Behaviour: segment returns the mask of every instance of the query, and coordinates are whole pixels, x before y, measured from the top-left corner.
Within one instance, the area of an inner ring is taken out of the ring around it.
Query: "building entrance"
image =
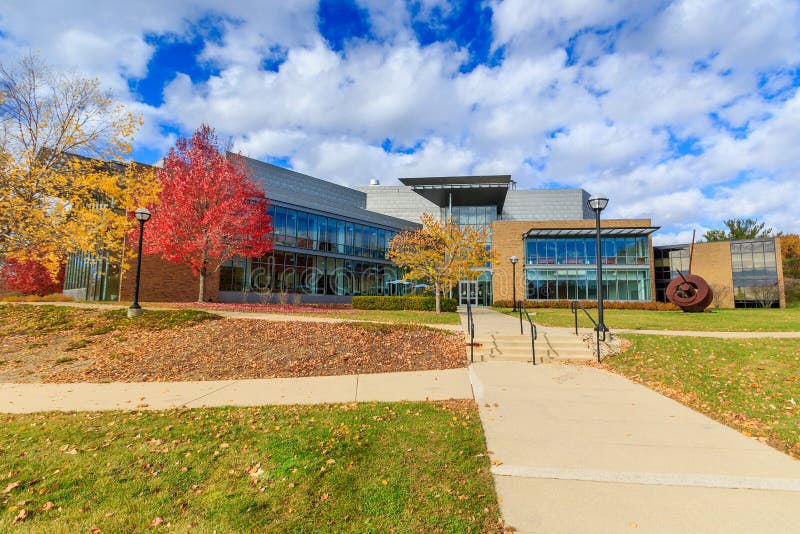
[[[491,291],[491,280],[476,280],[472,281],[466,280],[460,280],[458,286],[458,295],[459,305],[465,306],[469,301],[472,305],[481,306],[488,306],[492,304]]]

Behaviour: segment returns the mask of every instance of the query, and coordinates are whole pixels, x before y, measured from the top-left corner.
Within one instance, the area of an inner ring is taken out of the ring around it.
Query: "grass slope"
[[[611,329],[701,331],[800,331],[800,307],[786,309],[716,309],[703,313],[686,313],[679,311],[624,310],[610,309],[604,312],[605,323]],[[528,310],[535,323],[549,326],[574,327],[574,317],[570,309],[554,309],[537,308]],[[593,326],[584,313],[578,310],[579,327],[586,328]],[[513,315],[509,308],[495,308],[499,311]],[[598,310],[592,309],[589,313],[596,319]]]
[[[4,510],[0,517],[0,530],[10,530],[16,516],[27,529],[45,532],[101,531],[106,532],[142,532],[150,525],[205,532],[482,532],[499,530],[499,513],[477,408],[472,401],[440,403],[408,403],[213,409],[154,412],[118,412],[8,416],[0,417],[0,497]]]

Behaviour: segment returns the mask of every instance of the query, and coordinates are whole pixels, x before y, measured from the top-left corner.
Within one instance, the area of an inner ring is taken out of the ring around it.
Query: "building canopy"
[[[590,228],[554,229],[537,229],[530,230],[523,236],[529,238],[580,238],[585,237],[590,238],[596,236],[596,228]],[[654,232],[661,227],[647,227],[601,228],[601,237],[639,237],[646,236]]]
[[[398,179],[406,186],[411,187],[414,191],[441,208],[451,204],[455,206],[496,206],[499,214],[502,210],[507,192],[513,183],[510,175],[495,175],[493,176],[465,176],[443,177],[405,178]]]

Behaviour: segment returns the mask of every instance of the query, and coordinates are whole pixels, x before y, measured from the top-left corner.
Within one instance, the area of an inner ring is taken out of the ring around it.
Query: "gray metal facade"
[[[367,209],[367,195],[363,192],[250,158],[242,158],[252,173],[253,179],[261,183],[267,197],[280,205],[290,205],[309,210],[327,213],[351,220],[378,225],[397,230],[409,227],[409,219],[392,217],[390,213]]]
[[[590,193],[582,189],[537,190],[522,190],[508,189],[502,212],[498,219],[506,221],[539,221],[593,219],[594,215],[588,207],[587,202]],[[428,213],[439,216],[441,207],[426,199],[407,186],[388,186],[373,185],[356,188],[366,194],[366,209],[409,221],[418,222],[421,214]]]

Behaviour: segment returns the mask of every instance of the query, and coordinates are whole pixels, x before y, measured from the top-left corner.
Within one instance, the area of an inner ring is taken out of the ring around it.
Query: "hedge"
[[[604,300],[604,309],[648,310],[655,311],[682,311],[679,307],[671,303],[656,302],[612,301]],[[551,308],[570,309],[573,301],[569,300],[540,300],[534,301],[526,300],[525,304],[527,308]],[[498,307],[512,308],[514,303],[510,300],[498,300],[493,302],[493,306]],[[597,300],[592,301],[582,300],[581,302],[586,309],[597,308]]]
[[[354,309],[377,310],[408,310],[435,311],[435,297],[431,296],[354,296],[352,299],[352,305]],[[440,306],[442,312],[455,312],[457,309],[457,300],[449,298],[441,298]]]

